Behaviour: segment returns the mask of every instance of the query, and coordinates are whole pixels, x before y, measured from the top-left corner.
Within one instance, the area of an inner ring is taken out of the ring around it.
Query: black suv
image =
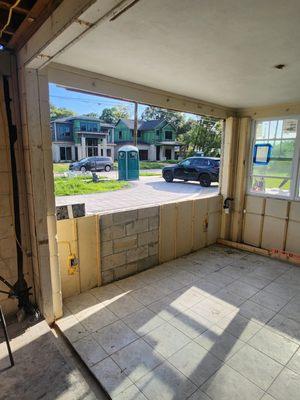
[[[219,158],[199,157],[192,157],[184,160],[174,166],[170,166],[164,167],[162,171],[162,175],[166,182],[172,182],[174,178],[186,181],[200,181],[201,186],[208,187],[210,186],[212,182],[218,182],[219,178],[219,172],[220,160]]]
[[[74,171],[79,171],[83,172],[90,171],[100,171],[104,170],[108,173],[113,167],[113,162],[111,158],[110,157],[96,156],[92,156],[94,157],[89,157],[82,159],[81,160],[70,164],[69,166],[69,170]]]

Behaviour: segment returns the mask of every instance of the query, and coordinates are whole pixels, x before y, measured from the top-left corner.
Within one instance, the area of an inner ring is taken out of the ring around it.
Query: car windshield
[[[84,162],[89,160],[89,158],[84,158],[82,159],[81,159],[77,162]]]

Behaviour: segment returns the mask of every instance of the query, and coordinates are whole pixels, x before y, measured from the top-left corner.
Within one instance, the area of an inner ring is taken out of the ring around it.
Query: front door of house
[[[86,142],[87,154],[88,157],[98,156],[98,139],[96,138],[86,138]]]
[[[171,149],[165,149],[165,156],[166,160],[170,160],[171,158],[172,153]]]
[[[160,146],[156,146],[156,160],[159,161],[160,159]]]

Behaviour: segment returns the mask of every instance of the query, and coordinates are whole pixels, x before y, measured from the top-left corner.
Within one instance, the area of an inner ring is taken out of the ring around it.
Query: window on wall
[[[252,147],[252,157],[250,170],[249,185],[250,192],[253,193],[271,196],[292,198],[299,197],[299,174],[297,174],[299,166],[299,145],[300,141],[299,124],[298,119],[279,119],[275,120],[256,121],[255,125],[253,142]]]
[[[172,140],[172,131],[165,131],[165,139],[168,140]]]

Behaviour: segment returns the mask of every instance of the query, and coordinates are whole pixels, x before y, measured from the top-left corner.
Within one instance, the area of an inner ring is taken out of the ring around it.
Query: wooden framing
[[[126,81],[87,71],[67,66],[61,64],[51,63],[47,68],[49,80],[50,82],[75,90],[77,90],[92,94],[104,95],[115,98],[119,98],[144,104],[156,106],[173,110],[201,115],[206,115],[224,119],[234,114],[234,110],[214,104],[164,91]]]

